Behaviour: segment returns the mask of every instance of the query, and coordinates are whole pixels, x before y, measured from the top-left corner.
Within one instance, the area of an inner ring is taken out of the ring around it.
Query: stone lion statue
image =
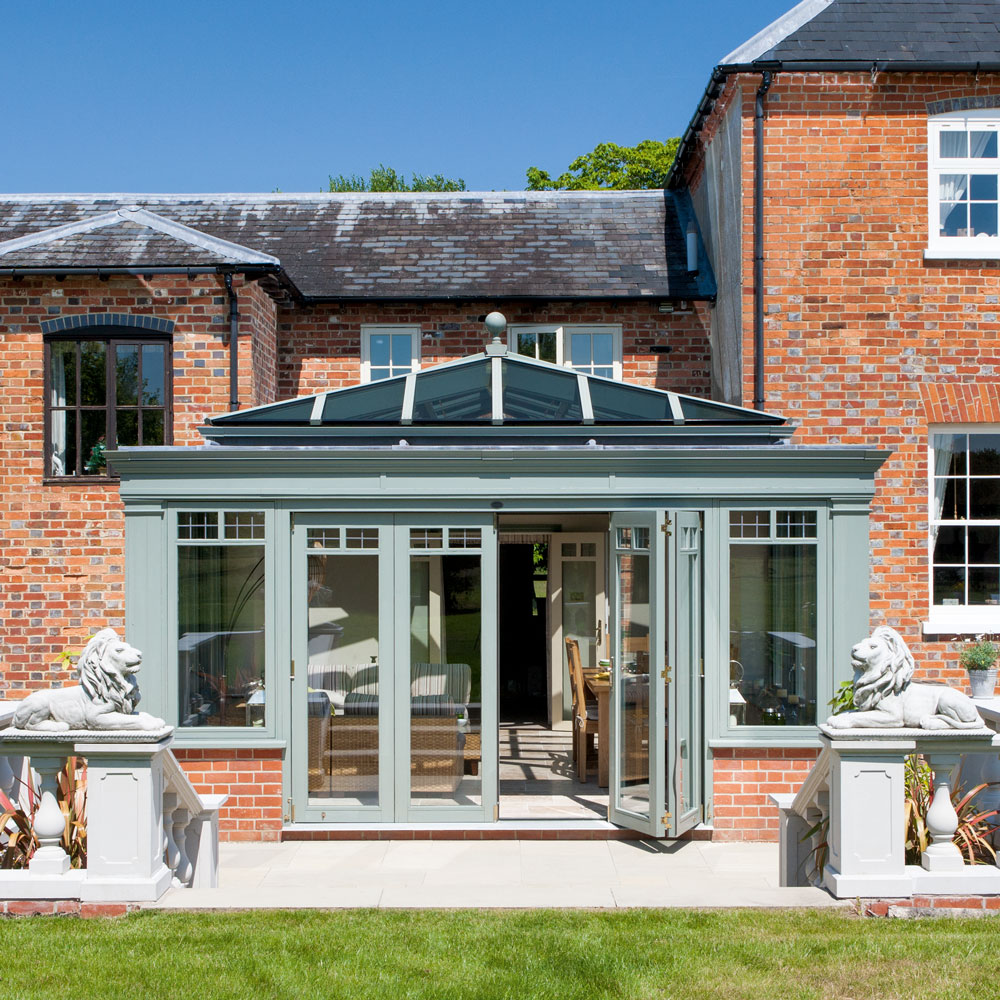
[[[902,637],[890,626],[878,626],[870,636],[852,647],[851,654],[855,675],[853,700],[857,710],[831,716],[825,724],[833,728],[919,728],[931,730],[954,729],[978,729],[985,727],[972,700],[963,693],[947,685],[910,682],[915,668],[914,659]]]
[[[13,725],[17,729],[57,732],[72,730],[153,730],[165,728],[164,720],[134,709],[141,698],[135,676],[141,664],[142,653],[118,637],[113,629],[105,628],[92,637],[81,654],[78,665],[81,684],[74,686],[35,692],[24,699],[14,714]]]

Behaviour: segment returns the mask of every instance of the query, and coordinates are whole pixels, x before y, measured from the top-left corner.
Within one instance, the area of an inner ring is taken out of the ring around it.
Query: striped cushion
[[[464,716],[466,711],[466,705],[453,702],[445,696],[439,695],[412,695],[411,700],[411,716],[457,717]]]
[[[354,692],[350,692],[345,696],[344,715],[378,716],[379,699],[377,694],[374,695]]]
[[[415,698],[425,696],[447,696],[454,704],[463,705],[468,703],[471,693],[471,667],[464,663],[414,663],[411,667],[411,695]]]

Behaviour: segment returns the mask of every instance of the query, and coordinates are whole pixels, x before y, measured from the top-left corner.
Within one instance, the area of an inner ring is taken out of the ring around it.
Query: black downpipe
[[[772,74],[764,70],[755,98],[754,131],[754,165],[753,260],[754,306],[753,329],[754,357],[754,393],[753,408],[764,411],[764,298],[763,275],[764,253],[763,224],[764,160],[763,147],[764,98],[772,83]]]
[[[226,272],[223,276],[229,300],[229,322],[230,326],[229,339],[230,394],[229,407],[230,411],[239,410],[238,362],[238,302],[237,295],[233,288],[232,273]]]

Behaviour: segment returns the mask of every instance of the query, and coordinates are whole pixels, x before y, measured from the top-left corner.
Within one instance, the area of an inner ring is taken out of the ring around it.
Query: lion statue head
[[[119,637],[112,628],[104,628],[90,639],[79,658],[78,665],[81,685],[89,699],[94,702],[103,702],[114,706],[115,710],[127,715],[132,713],[140,700],[138,685],[134,676],[141,664],[142,654]]]
[[[851,658],[855,673],[853,701],[858,710],[873,710],[887,695],[900,693],[911,680],[915,667],[914,659],[902,637],[890,626],[878,626],[870,636],[852,647]]]

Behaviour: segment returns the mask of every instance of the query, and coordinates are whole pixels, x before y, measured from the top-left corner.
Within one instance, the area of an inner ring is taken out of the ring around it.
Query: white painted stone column
[[[74,752],[86,758],[88,765],[88,842],[87,875],[82,887],[82,899],[90,901],[154,901],[169,887],[172,874],[164,859],[163,799],[164,795],[163,756],[172,742],[172,729],[152,732],[125,732],[79,735]]]
[[[900,738],[899,730],[836,730],[821,726],[821,743],[831,751],[830,783],[829,854],[822,882],[838,899],[862,896],[908,896],[911,892],[911,880],[906,873],[904,830],[904,757],[915,750],[914,739]]]

